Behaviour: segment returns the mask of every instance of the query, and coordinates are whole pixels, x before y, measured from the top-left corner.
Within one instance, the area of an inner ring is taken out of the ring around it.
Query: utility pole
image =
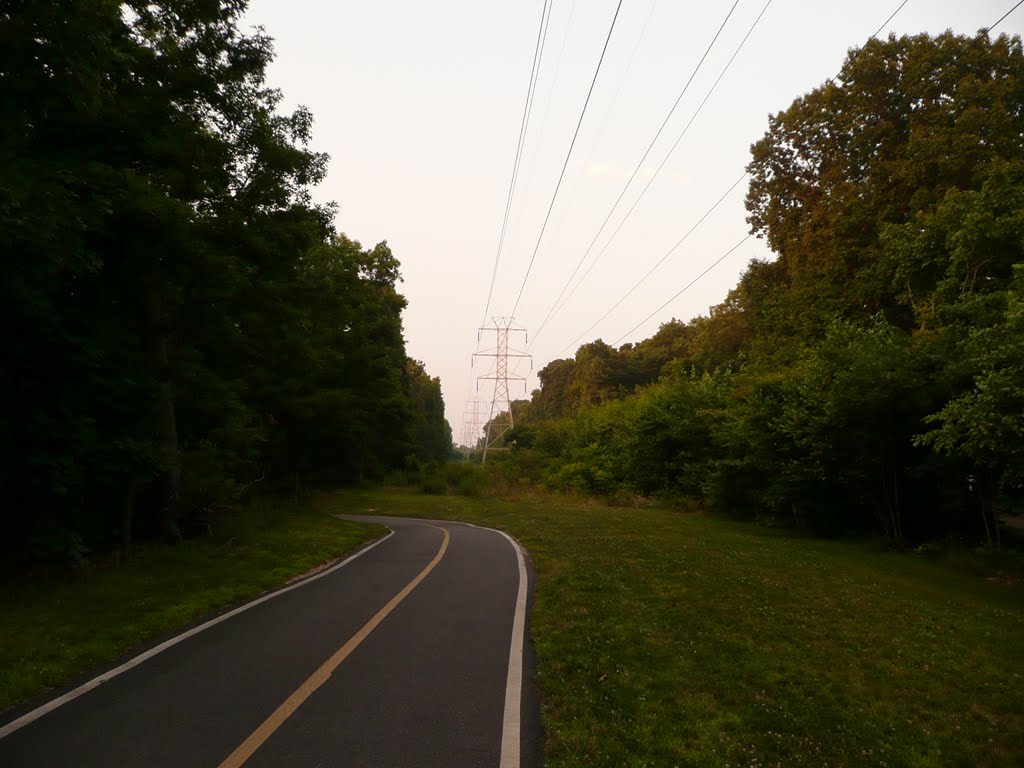
[[[523,382],[525,392],[526,378],[509,371],[509,359],[518,359],[531,358],[527,353],[509,347],[509,335],[523,333],[524,344],[528,342],[526,329],[515,324],[513,317],[491,317],[491,326],[485,326],[478,329],[478,341],[483,333],[495,333],[495,346],[482,352],[474,353],[473,358],[482,357],[494,358],[495,362],[493,368],[486,375],[478,376],[478,390],[480,381],[494,381],[493,395],[491,400],[483,449],[482,463],[486,462],[488,450],[503,450],[503,447],[496,447],[497,442],[514,427],[509,388],[509,381]]]

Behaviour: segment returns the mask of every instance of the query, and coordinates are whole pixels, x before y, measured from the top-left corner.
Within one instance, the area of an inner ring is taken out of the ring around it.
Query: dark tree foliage
[[[82,552],[120,538],[127,549],[133,531],[178,538],[190,523],[259,479],[344,480],[399,465],[410,451],[444,455],[448,449],[432,434],[429,449],[417,443],[426,428],[410,429],[413,395],[407,383],[397,262],[384,243],[369,251],[333,232],[334,207],[313,204],[308,190],[325,176],[327,158],[308,149],[313,119],[305,109],[279,114],[281,95],[264,83],[273,52],[269,36],[239,30],[243,0],[129,2],[11,0],[0,9],[0,248],[6,269],[0,295],[7,312],[0,383],[0,538],[3,550],[22,557]],[[429,430],[444,431],[442,412],[430,403]]]
[[[747,201],[753,233],[766,237],[777,258],[774,267],[788,284],[788,305],[777,312],[791,321],[783,330],[799,332],[795,322],[823,331],[830,318],[840,315],[861,321],[882,310],[890,321],[907,328],[911,322],[905,297],[908,287],[890,261],[882,257],[880,235],[887,226],[905,224],[937,205],[949,191],[979,189],[995,163],[1024,157],[1021,105],[1024,101],[1024,59],[1019,38],[958,37],[949,32],[932,39],[925,35],[871,41],[848,57],[837,79],[796,100],[788,109],[770,117],[767,134],[752,147],[751,180]]]
[[[668,322],[650,339],[614,350],[599,342],[582,347],[573,360],[557,360],[542,369],[529,423],[517,430],[528,437],[531,463],[545,455],[544,481],[556,486],[599,492],[688,495],[725,514],[800,526],[831,534],[873,530],[900,542],[968,534],[998,546],[998,513],[1020,505],[1024,448],[1024,349],[1020,343],[1024,258],[1024,54],[1019,38],[959,37],[947,34],[873,41],[851,52],[838,78],[797,99],[789,108],[770,118],[767,133],[752,149],[749,219],[753,233],[766,237],[777,258],[753,262],[724,302],[690,323]]]
[[[422,464],[445,457],[453,451],[452,434],[451,427],[444,418],[444,403],[439,378],[429,376],[421,362],[409,359],[406,364],[403,385],[412,410],[409,436],[411,450]]]

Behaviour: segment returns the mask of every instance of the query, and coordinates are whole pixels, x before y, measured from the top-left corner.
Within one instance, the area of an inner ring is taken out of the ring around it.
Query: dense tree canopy
[[[1024,148],[1020,127],[1024,88],[1020,38],[957,37],[948,32],[936,38],[921,36],[873,40],[847,59],[837,79],[796,100],[788,109],[770,117],[767,134],[752,147],[751,182],[747,200],[753,233],[765,236],[778,258],[776,265],[802,299],[803,316],[820,328],[828,317],[841,313],[860,319],[881,310],[894,322],[905,323],[907,283],[895,280],[898,265],[881,257],[880,233],[888,226],[905,224],[937,205],[950,190],[978,190],[998,162],[1020,161]]]
[[[104,542],[117,533],[127,542],[133,529],[177,538],[185,525],[258,479],[345,480],[399,466],[410,453],[434,460],[448,454],[440,392],[405,358],[397,261],[385,243],[368,250],[334,232],[334,206],[313,204],[309,191],[326,173],[327,158],[309,149],[313,117],[304,109],[280,113],[281,94],[265,85],[265,72],[274,52],[268,36],[238,29],[245,0],[129,2],[106,0],[42,3],[15,0],[0,11],[0,247],[6,262],[0,297],[8,311],[0,399],[0,490],[5,500],[0,528],[5,550],[53,549]]]

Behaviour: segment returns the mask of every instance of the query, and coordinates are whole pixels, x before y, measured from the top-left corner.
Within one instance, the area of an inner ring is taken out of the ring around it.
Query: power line
[[[646,150],[598,229],[585,252],[581,257],[543,321],[534,335],[535,340],[552,316],[570,284],[597,241],[617,207],[673,115],[732,14],[738,4],[739,0],[735,0],[731,8],[695,67],[655,135],[650,142]]]
[[[552,79],[552,83],[548,93],[548,97],[545,106],[544,118],[542,118],[540,134],[538,136],[538,144],[543,145],[543,141],[549,117],[554,94],[563,60],[568,37],[571,30],[575,11],[576,0],[573,0],[568,17]]]
[[[1011,14],[1024,3],[1024,0],[1020,0],[993,24],[984,31],[989,34],[997,26]]]
[[[767,0],[765,5],[745,35],[695,111],[655,171],[618,225],[580,279],[570,292],[562,306],[567,302],[589,275],[616,237],[655,181],[710,98],[727,72],[773,0]],[[562,309],[561,305],[555,310],[555,314]]]
[[[591,331],[604,320],[644,283],[669,256],[683,244],[689,237],[748,175],[746,170],[711,207],[662,257],[659,261],[652,266],[648,272],[627,291],[624,295],[595,322],[558,353],[570,348]]]
[[[666,307],[685,292],[693,285],[752,237],[753,235],[747,234],[743,239],[727,251],[684,287],[657,309],[624,334],[614,342],[613,346],[618,345],[621,341],[632,333]]]
[[[678,293],[670,299],[657,310],[646,318],[625,334],[614,343],[617,344],[624,338],[630,334],[638,328],[645,323],[658,312],[666,306],[677,298],[691,286],[719,264],[730,254],[744,242],[752,236],[748,234],[743,240],[727,252],[721,258],[717,260],[713,263],[703,272],[699,275]],[[623,302],[628,295],[632,294],[639,285],[647,279],[650,275],[667,257],[682,241],[682,240],[668,252],[658,263],[641,280],[628,291],[626,295],[622,298],[609,310],[605,314],[602,318],[592,325],[589,329],[579,336],[572,342],[556,354],[559,356],[563,353],[570,348],[581,338],[592,330],[599,323],[606,317],[618,306]],[[889,24],[892,20],[907,3],[910,0],[904,0],[896,9],[886,20],[879,28],[868,40],[874,39],[885,26]],[[705,216],[695,224],[693,228],[684,236],[683,240],[688,237],[691,232],[706,218],[708,214],[705,214]],[[593,267],[597,260],[596,258],[588,270],[577,284],[577,288],[579,285]],[[748,174],[744,173],[737,182],[734,183],[733,187],[730,187],[730,191]],[[696,116],[699,112],[700,108],[703,107],[704,102],[703,101],[697,111],[691,119],[691,123]],[[676,143],[682,138],[690,124],[689,122],[680,136]],[[769,3],[770,5],[771,0],[769,0],[764,9],[761,11],[762,16],[767,7]],[[713,210],[721,201],[721,199],[710,209]],[[1020,0],[1017,5],[1024,4],[1024,0]],[[719,81],[716,79],[715,85],[712,86],[712,91]],[[610,238],[607,244],[603,247],[606,249],[611,240]],[[733,55],[734,59],[737,52],[738,54],[739,49],[738,47],[737,50]],[[619,230],[617,229],[615,233],[613,233],[612,240]],[[753,30],[753,26],[752,26],[750,31],[748,31],[747,36],[749,36],[751,30]],[[536,334],[540,332],[539,328],[534,337],[536,340]],[[598,254],[598,259],[604,250],[602,249],[602,252]],[[755,27],[758,21],[754,21],[754,25]],[[1010,13],[1009,12],[1003,17],[1003,18]],[[731,58],[729,63],[733,62]],[[721,80],[721,74],[718,79]],[[708,95],[709,97],[711,92],[710,90]],[[621,228],[621,224],[620,222],[619,228]],[[745,43],[746,38],[745,36],[744,41]],[[675,147],[673,144],[673,151]],[[659,165],[659,172],[661,167]],[[1014,9],[1011,9],[1011,13]],[[742,42],[740,46],[742,48]],[[705,101],[708,99],[705,97]],[[662,164],[664,166],[664,160]],[[646,186],[644,191],[646,192]],[[631,207],[630,211],[631,213],[632,209]],[[726,70],[728,67],[727,63]],[[722,75],[725,71],[724,69]],[[727,191],[726,195],[729,193]],[[628,218],[629,213],[627,213]],[[760,19],[760,16],[757,18]],[[568,298],[565,300],[568,301]],[[667,161],[667,155],[666,158]],[[571,292],[570,295],[571,298]]]
[[[510,212],[518,177],[522,154],[532,112],[532,107],[546,40],[546,32],[554,0],[544,0],[541,11],[530,76],[515,157],[497,250],[482,323],[487,319],[509,220]],[[466,387],[467,391],[471,388],[473,380],[472,365]],[[479,334],[475,351],[479,353]],[[464,413],[463,429],[466,430],[466,417]]]
[[[632,333],[681,295],[700,279],[717,266],[729,255],[749,239],[752,235],[748,233],[745,238],[730,249],[721,257],[713,263],[664,304],[656,310],[618,339],[615,343],[616,345],[626,337]],[[877,36],[892,20],[910,0],[904,0],[878,29],[869,37],[869,41]],[[1020,0],[1017,5],[1024,4],[1024,0]],[[744,177],[748,174],[744,173]],[[636,286],[630,292],[634,290]]]
[[[600,126],[596,134],[596,139],[602,139],[612,112],[628,76],[633,64],[639,48],[646,34],[650,22],[657,4],[657,0],[652,0],[649,11],[622,75],[620,78],[614,94],[609,102],[604,116],[601,121]]]
[[[550,17],[552,13],[555,0],[551,0],[551,3],[547,10],[547,14],[543,24],[543,37],[541,41],[541,60],[538,64],[536,78],[534,82],[534,89],[531,98],[531,114],[536,97],[543,58],[546,47],[546,42],[550,28]],[[535,143],[542,144],[547,118],[547,113],[541,123],[541,128]],[[533,181],[533,173],[528,178],[525,194],[529,198],[529,193],[530,185]],[[557,80],[557,66],[556,71],[552,87]],[[525,136],[523,142],[523,150],[525,150],[526,142]],[[520,172],[523,172],[523,164],[521,160],[520,167]],[[549,105],[550,103],[550,93],[549,95]]]
[[[520,131],[504,214],[494,266],[484,313],[484,322],[488,315],[500,259],[507,230],[508,221],[528,126],[542,58],[547,25],[553,0],[544,0],[541,14],[527,94],[522,117]]]
[[[596,69],[568,151],[557,183],[553,194],[536,244],[525,275],[512,311],[512,316],[515,316],[516,311],[535,259],[556,199],[584,117],[613,31],[622,5],[622,0],[619,0]]]
[[[910,0],[903,0],[903,1],[869,38],[869,40],[876,38],[878,34],[882,31],[903,8]]]
[[[882,25],[869,37],[867,43],[876,38],[881,31],[882,31],[903,8],[910,0],[904,0],[890,15]],[[842,74],[841,72],[826,80],[826,84],[835,84],[835,82]]]

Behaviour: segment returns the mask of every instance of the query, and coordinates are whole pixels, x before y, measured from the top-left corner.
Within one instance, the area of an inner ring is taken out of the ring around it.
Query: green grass
[[[129,649],[217,609],[252,598],[345,553],[384,532],[383,528],[341,521],[310,509],[261,499],[242,512],[220,520],[214,528],[214,536],[190,540],[177,547],[151,546],[142,550],[129,564],[99,564],[76,573],[6,584],[0,610],[0,711],[117,657]]]
[[[509,501],[363,490],[325,496],[321,505],[327,510],[447,518],[498,527],[517,537],[534,561],[539,576],[531,634],[537,652],[549,766],[658,766],[1024,766],[1024,592],[1020,585],[985,579],[920,557],[894,553],[862,543],[822,541],[665,509],[616,508],[540,494]]]

